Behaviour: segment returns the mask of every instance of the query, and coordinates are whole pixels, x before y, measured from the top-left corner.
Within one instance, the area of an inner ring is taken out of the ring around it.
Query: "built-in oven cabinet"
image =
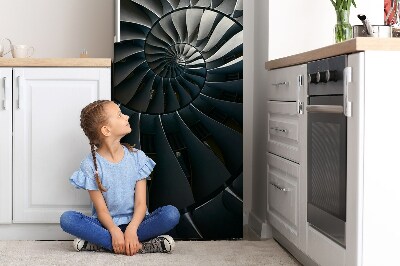
[[[268,192],[267,190],[268,200],[267,208],[268,214],[268,219],[271,225],[276,229],[295,245],[298,246],[299,234],[298,228],[299,214],[299,193],[298,188],[300,172],[299,165],[275,155],[268,153],[267,156],[267,172]]]
[[[299,144],[299,116],[297,110],[297,102],[289,102],[267,101],[267,118],[268,122],[267,135],[267,151],[271,153],[288,159],[297,163],[300,161]]]

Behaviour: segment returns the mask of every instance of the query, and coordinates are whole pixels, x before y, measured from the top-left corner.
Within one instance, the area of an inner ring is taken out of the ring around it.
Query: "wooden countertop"
[[[335,44],[317,49],[302,53],[269,61],[265,62],[265,68],[269,70],[289,66],[296,65],[316,60],[345,54],[349,54],[362,51],[370,50],[393,51],[400,51],[400,38],[384,38],[362,37],[358,37],[341,43]]]
[[[0,58],[0,67],[111,67],[111,58]]]

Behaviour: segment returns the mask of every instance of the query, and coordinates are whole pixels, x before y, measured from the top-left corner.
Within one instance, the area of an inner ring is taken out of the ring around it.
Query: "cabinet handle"
[[[278,185],[270,181],[270,184],[279,190],[284,192],[288,192],[291,190],[289,188],[285,188]]]
[[[7,89],[6,91],[7,78],[5,77],[3,77],[3,83],[4,87],[3,85],[4,93],[3,106],[3,110],[6,110],[7,108],[7,98],[6,93]]]
[[[344,88],[343,103],[344,115],[347,117],[351,117],[352,115],[352,104],[349,100],[348,102],[348,97],[349,83],[352,82],[352,68],[350,67],[346,67],[343,71],[343,77]]]
[[[289,86],[289,82],[284,81],[286,82],[273,83],[272,85],[277,87],[285,85],[285,86]]]
[[[17,77],[18,89],[18,97],[17,108],[20,109],[22,108],[22,103],[23,105],[22,98],[22,92],[23,88],[22,83],[22,77],[20,76]]]
[[[284,133],[288,133],[288,130],[287,129],[283,129],[276,127],[272,127],[269,129]]]

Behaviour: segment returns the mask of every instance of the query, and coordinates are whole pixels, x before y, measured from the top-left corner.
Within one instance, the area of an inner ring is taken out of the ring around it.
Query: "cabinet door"
[[[0,224],[7,224],[12,222],[12,101],[11,103],[12,95],[12,68],[0,68],[0,145]]]
[[[80,162],[90,151],[89,142],[80,127],[80,111],[88,103],[98,99],[110,99],[111,93],[110,68],[15,68],[13,74],[13,128],[14,132],[13,153],[13,223],[58,223],[60,215],[65,211],[71,209],[90,214],[89,197],[87,191],[75,189],[69,182],[69,178],[75,170],[79,169]]]
[[[267,205],[268,219],[271,225],[282,234],[291,242],[298,247],[299,241],[299,233],[298,229],[299,223],[299,192],[298,187],[300,172],[299,165],[290,161],[269,153],[267,155],[267,174],[268,200]]]

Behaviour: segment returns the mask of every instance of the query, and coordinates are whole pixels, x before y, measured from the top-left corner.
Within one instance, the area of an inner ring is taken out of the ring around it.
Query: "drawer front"
[[[268,71],[268,82],[267,91],[266,95],[268,100],[289,101],[298,101],[299,97],[300,84],[304,84],[304,82],[306,75],[306,65],[298,65],[300,66],[295,66],[278,69]],[[299,76],[302,76],[302,83],[299,83]]]
[[[267,155],[267,176],[268,198],[267,210],[269,221],[272,225],[294,244],[298,245],[298,201],[299,203],[298,183],[300,172],[299,165],[269,153]]]
[[[281,102],[267,101],[267,133],[267,151],[298,163],[300,159],[299,142],[299,117],[297,113],[297,102]]]

